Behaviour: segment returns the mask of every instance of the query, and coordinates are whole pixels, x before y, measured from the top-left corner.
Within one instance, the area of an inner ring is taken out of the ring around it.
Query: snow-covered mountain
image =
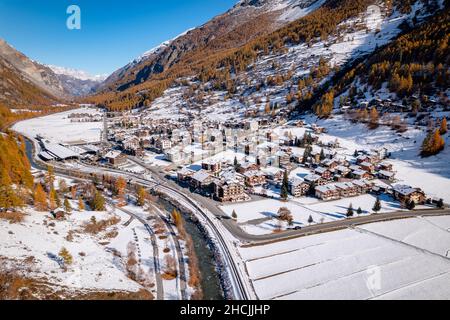
[[[47,65],[56,75],[60,81],[65,91],[69,93],[73,96],[85,96],[89,94],[94,93],[99,86],[107,77],[107,75],[97,75],[93,76],[85,71],[51,65]]]
[[[87,72],[86,71],[69,68],[51,65],[47,65],[53,72],[59,75],[64,75],[72,77],[83,81],[88,80],[99,82],[103,81],[109,76],[105,74],[103,75],[91,75]]]

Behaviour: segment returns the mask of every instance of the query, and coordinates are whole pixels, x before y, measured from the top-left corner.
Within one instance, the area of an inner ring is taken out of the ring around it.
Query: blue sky
[[[213,17],[226,11],[235,4],[238,0],[0,0],[0,37],[31,58],[43,63],[84,70],[92,74],[103,74],[112,72],[158,44],[172,38],[190,28],[201,25]],[[68,5],[77,4],[81,10],[81,30],[69,30],[66,26],[66,21],[69,16],[66,12]]]

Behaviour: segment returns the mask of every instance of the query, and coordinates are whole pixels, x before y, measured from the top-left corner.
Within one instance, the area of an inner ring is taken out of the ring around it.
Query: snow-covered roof
[[[57,144],[48,143],[44,143],[44,148],[48,153],[56,158],[63,159],[73,158],[79,156],[79,154],[61,145]]]
[[[418,188],[414,188],[410,186],[406,185],[396,185],[393,187],[394,191],[395,191],[401,194],[406,196],[418,191],[422,191]]]
[[[339,189],[345,189],[354,188],[355,186],[356,185],[351,182],[339,182],[341,183],[336,183],[335,186]]]
[[[320,179],[321,179],[321,177],[315,174],[311,174],[304,177],[304,179],[305,181],[314,182]]]
[[[259,176],[263,176],[264,174],[263,172],[255,170],[250,170],[252,171],[248,171],[244,173],[244,177],[245,176],[249,178],[250,177]]]
[[[203,170],[199,170],[199,171],[195,173],[191,178],[199,182],[203,182],[209,178],[210,176],[210,175],[207,171]]]
[[[314,189],[317,191],[323,193],[330,191],[336,191],[336,186],[331,184],[329,184],[327,185],[319,186]]]
[[[395,176],[395,173],[393,172],[382,170],[380,170],[379,173],[384,176],[388,177],[392,177]]]
[[[116,150],[113,150],[109,152],[105,155],[105,158],[114,159],[121,155],[121,152]]]

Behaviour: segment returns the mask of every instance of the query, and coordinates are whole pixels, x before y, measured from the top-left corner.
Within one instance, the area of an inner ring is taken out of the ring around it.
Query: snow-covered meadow
[[[450,295],[450,262],[449,258],[450,242],[450,216],[438,217],[417,218],[365,225],[357,228],[310,236],[261,246],[240,247],[239,252],[244,262],[258,298],[263,299],[448,299]]]
[[[103,127],[103,122],[71,122],[68,116],[73,113],[83,113],[93,115],[98,115],[102,113],[98,110],[90,108],[80,108],[46,116],[22,121],[13,126],[13,130],[14,130],[30,138],[34,138],[39,135],[53,143],[71,144],[90,143],[99,142],[101,139],[101,134]]]

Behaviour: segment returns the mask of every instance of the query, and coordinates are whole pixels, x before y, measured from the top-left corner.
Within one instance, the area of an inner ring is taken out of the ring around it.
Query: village
[[[327,129],[299,120],[281,123],[269,123],[252,119],[240,122],[236,121],[220,122],[216,121],[155,119],[134,113],[116,115],[109,113],[104,122],[101,142],[78,145],[65,146],[41,140],[42,151],[39,156],[46,161],[75,159],[85,163],[125,170],[132,165],[138,173],[145,173],[145,169],[134,163],[132,159],[139,159],[152,166],[162,168],[165,175],[191,191],[224,204],[249,201],[256,198],[272,198],[285,200],[306,197],[313,197],[323,202],[354,197],[370,193],[376,195],[387,194],[399,202],[402,208],[410,208],[430,201],[420,187],[396,184],[395,168],[388,161],[390,155],[386,148],[374,150],[354,150],[353,154],[340,147],[338,139],[323,138]],[[70,120],[98,122],[98,116],[71,114]]]

